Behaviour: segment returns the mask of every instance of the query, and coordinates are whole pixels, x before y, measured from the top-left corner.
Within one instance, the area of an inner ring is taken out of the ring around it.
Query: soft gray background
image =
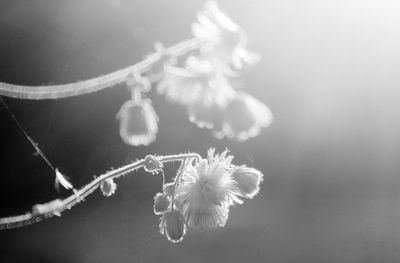
[[[249,48],[262,54],[264,60],[243,74],[243,80],[249,92],[271,107],[276,119],[273,125],[256,138],[244,143],[214,139],[207,130],[199,129],[189,122],[183,108],[167,102],[156,94],[150,95],[160,118],[160,130],[157,141],[149,147],[129,147],[120,141],[115,115],[129,95],[123,87],[69,99],[36,102],[7,99],[8,104],[31,136],[36,140],[55,166],[68,175],[76,186],[83,186],[95,175],[151,153],[168,154],[193,151],[205,154],[208,147],[216,147],[218,151],[230,148],[237,164],[247,164],[263,171],[265,179],[260,193],[255,199],[233,208],[226,228],[210,231],[189,233],[183,243],[173,245],[158,233],[158,217],[152,214],[152,198],[160,188],[161,178],[140,173],[119,180],[117,194],[107,199],[96,193],[60,218],[55,218],[24,228],[0,232],[0,262],[282,262],[372,262],[400,262],[399,98],[400,70],[400,5],[398,1],[358,0],[323,1],[319,0],[243,1],[224,1],[219,4],[249,34]],[[190,37],[190,24],[204,2],[198,1],[59,0],[0,0],[0,81],[12,83],[35,85],[50,83],[65,83],[97,76],[131,65],[153,50],[155,40],[170,45]],[[68,193],[57,194],[53,187],[53,174],[40,158],[34,156],[32,148],[1,106],[0,214],[4,216],[26,212],[35,203],[42,203]],[[167,175],[171,177],[176,166],[168,166]]]

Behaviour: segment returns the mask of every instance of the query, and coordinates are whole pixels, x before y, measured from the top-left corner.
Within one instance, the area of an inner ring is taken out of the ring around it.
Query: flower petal
[[[188,226],[194,229],[201,230],[214,228],[226,226],[225,225],[229,215],[229,207],[226,205],[213,205],[211,206],[205,206],[200,209],[195,209],[189,206],[184,211],[184,215],[187,221]]]

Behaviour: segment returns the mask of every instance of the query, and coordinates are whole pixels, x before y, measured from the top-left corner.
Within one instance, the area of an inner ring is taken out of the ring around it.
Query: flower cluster
[[[196,22],[192,24],[192,32],[195,38],[202,42],[197,53],[184,56],[183,67],[177,66],[178,57],[170,57],[166,49],[160,43],[156,49],[160,59],[154,64],[155,70],[148,78],[141,76],[136,76],[127,80],[127,86],[136,93],[143,93],[150,90],[150,81],[157,81],[157,92],[164,95],[170,101],[185,106],[188,112],[189,120],[200,127],[211,129],[213,135],[218,138],[228,137],[240,141],[246,140],[259,134],[261,128],[269,126],[273,119],[272,114],[268,107],[252,96],[232,85],[232,78],[237,76],[244,65],[252,65],[259,60],[259,56],[245,48],[247,40],[244,31],[225,14],[221,12],[215,2],[207,2],[203,10],[198,13]],[[140,96],[136,96],[140,99],[135,99],[124,104],[117,116],[120,121],[120,134],[125,143],[136,146],[149,144],[155,140],[158,129],[157,124],[158,118],[148,98],[142,100]]]
[[[263,179],[263,174],[258,170],[244,166],[237,166],[232,163],[233,156],[228,155],[227,151],[220,154],[215,154],[212,148],[208,153],[208,158],[200,160],[194,164],[190,163],[175,179],[174,183],[165,184],[163,193],[158,193],[155,198],[154,209],[155,214],[161,215],[160,232],[166,236],[171,242],[178,242],[182,240],[188,228],[188,229],[199,230],[210,229],[224,226],[228,218],[230,206],[243,203],[242,198],[253,198],[259,191],[259,186]]]

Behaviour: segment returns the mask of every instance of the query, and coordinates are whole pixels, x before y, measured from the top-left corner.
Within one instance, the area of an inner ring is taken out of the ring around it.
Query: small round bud
[[[160,225],[160,233],[164,235],[168,238],[168,240],[174,243],[182,241],[184,236],[186,232],[186,227],[183,215],[179,211],[175,210],[171,210],[173,211],[168,211],[162,215]]]
[[[154,198],[154,204],[153,209],[154,207],[154,212],[156,215],[160,215],[164,213],[169,209],[170,205],[170,201],[168,197],[162,193],[157,193]]]
[[[108,197],[114,194],[116,190],[117,186],[115,182],[114,182],[112,178],[110,178],[105,180],[100,183],[100,189],[103,195],[107,197]]]
[[[144,168],[146,172],[155,173],[162,170],[163,168],[163,163],[156,158],[155,156],[151,155],[147,155],[144,160]]]

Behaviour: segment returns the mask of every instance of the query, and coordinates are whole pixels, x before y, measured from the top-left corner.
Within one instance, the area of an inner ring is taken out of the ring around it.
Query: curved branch
[[[96,178],[88,184],[75,192],[70,196],[62,200],[60,199],[56,199],[44,204],[37,204],[33,206],[32,211],[22,215],[0,218],[0,230],[7,229],[16,228],[32,224],[54,216],[60,216],[63,211],[71,208],[82,201],[96,190],[100,186],[101,182],[107,180],[105,179],[117,178],[132,172],[144,166],[145,160],[143,159],[130,164],[129,164],[106,173]],[[186,153],[188,154],[169,155],[156,157],[158,160],[164,163],[178,161],[185,162],[185,160],[191,161],[190,160],[194,159],[198,162],[201,157],[195,153]]]
[[[142,73],[150,69],[153,64],[160,60],[162,54],[154,53],[142,61],[136,64],[114,72],[98,77],[83,81],[67,84],[43,86],[31,86],[17,85],[0,82],[0,95],[16,98],[23,99],[41,100],[44,99],[56,99],[82,95],[98,91],[124,82],[130,74]],[[203,40],[193,38],[166,49],[166,55],[174,57],[175,56],[179,56],[199,48]]]

